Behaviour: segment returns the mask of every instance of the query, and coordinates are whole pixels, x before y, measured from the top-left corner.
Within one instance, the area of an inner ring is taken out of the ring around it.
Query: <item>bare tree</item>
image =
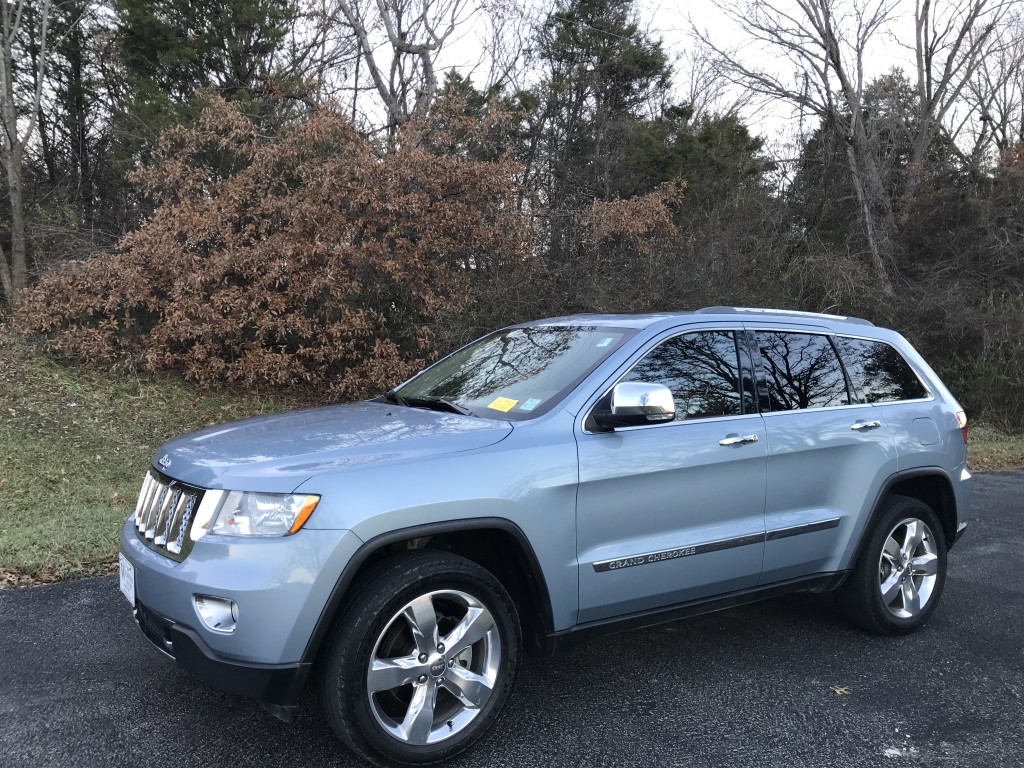
[[[953,141],[965,122],[956,116],[992,55],[1002,44],[997,33],[1005,24],[1014,0],[915,0],[913,43],[916,101],[910,146],[909,168],[899,201],[883,182],[883,174],[871,143],[863,102],[870,52],[880,46],[883,32],[900,39],[898,0],[724,0],[724,12],[766,52],[783,57],[796,75],[790,80],[779,74],[781,67],[767,68],[749,64],[749,57],[714,45],[708,33],[695,29],[696,38],[717,52],[720,64],[735,80],[768,98],[786,101],[836,130],[846,143],[847,161],[875,274],[885,292],[891,291],[886,265],[896,224],[893,210],[913,196],[925,175],[925,163],[940,134],[950,139],[949,146],[968,164],[973,158],[963,153]],[[1011,58],[1004,66],[1017,73]]]
[[[976,75],[999,42],[997,31],[1005,20],[1012,3],[1005,0],[949,0],[945,2],[930,0],[915,0],[915,60],[917,73],[917,123],[910,161],[911,170],[904,188],[904,197],[908,198],[913,195],[922,177],[922,167],[928,151],[958,104],[970,90],[970,84],[976,81]]]
[[[1024,13],[1019,13],[994,29],[987,54],[981,58],[964,94],[965,109],[954,129],[954,137],[967,130],[973,137],[971,160],[972,166],[980,167],[985,158],[986,151],[994,144],[997,151],[1004,152],[1024,139]]]
[[[45,68],[49,52],[47,45],[48,26],[52,4],[51,0],[31,3],[26,0],[0,0],[0,157],[6,170],[11,212],[11,253],[9,258],[0,245],[0,277],[6,302],[11,306],[27,283],[27,264],[23,177],[22,166],[25,149],[35,132],[40,112]],[[29,14],[33,14],[38,34],[32,42],[37,54],[33,58],[37,63],[32,75],[33,85],[27,99],[21,97],[15,78],[15,61],[21,66],[25,57],[19,49],[19,39],[23,25],[27,24]]]
[[[892,205],[870,144],[863,107],[866,59],[869,46],[894,15],[896,0],[745,0],[723,0],[721,6],[726,15],[761,48],[760,53],[785,59],[795,76],[790,80],[783,77],[776,66],[770,69],[750,63],[744,53],[719,46],[708,32],[693,26],[694,37],[717,55],[720,67],[733,81],[768,99],[784,100],[799,109],[816,115],[824,125],[832,126],[846,143],[846,157],[870,254],[872,270],[882,292],[892,294],[888,265],[895,224]]]
[[[23,172],[26,150],[33,146],[35,135],[45,117],[43,100],[52,50],[60,45],[90,11],[93,4],[88,1],[72,6],[73,17],[56,39],[52,39],[51,25],[55,9],[54,0],[0,0],[0,159],[6,172],[10,210],[10,257],[0,245],[0,278],[6,303],[12,306],[28,283],[26,222]],[[48,154],[47,137],[40,136],[39,141],[45,163]]]
[[[349,26],[341,17],[340,11],[333,0],[293,0],[293,13],[288,26],[287,38],[276,53],[271,67],[277,80],[289,83],[294,90],[292,95],[312,105],[322,104],[329,101],[341,101],[341,93],[352,87],[352,82],[360,60],[358,45]]]
[[[487,88],[496,85],[522,86],[530,71],[529,56],[531,52],[532,36],[536,27],[540,22],[536,10],[531,3],[520,0],[478,0],[478,8],[486,17],[486,24],[478,40],[483,54],[479,63],[471,69],[470,76],[477,70],[486,67],[486,75],[482,84]]]
[[[754,92],[744,87],[738,87],[728,73],[722,71],[718,55],[703,42],[697,40],[697,44],[688,47],[677,56],[674,62],[675,78],[681,83],[681,93],[685,101],[693,110],[694,117],[717,115],[741,114],[753,106],[757,99]]]
[[[373,87],[386,110],[388,126],[391,133],[414,117],[423,115],[435,99],[438,89],[437,61],[443,46],[467,20],[474,8],[471,0],[336,0],[338,8],[356,38],[360,55]],[[376,43],[383,35],[383,46]]]

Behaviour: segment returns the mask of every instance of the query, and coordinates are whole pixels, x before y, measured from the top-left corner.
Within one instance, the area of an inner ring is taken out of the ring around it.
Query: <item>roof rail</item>
[[[775,309],[721,306],[714,306],[695,310],[700,314],[734,314],[743,313],[788,316],[836,320],[861,325],[874,326],[872,322],[861,318],[803,311]]]

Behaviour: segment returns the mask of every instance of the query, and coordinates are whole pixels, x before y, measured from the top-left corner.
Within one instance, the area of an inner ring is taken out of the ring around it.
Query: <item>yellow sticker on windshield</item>
[[[520,401],[504,397],[498,397],[487,406],[490,408],[503,412],[507,412],[513,408]]]

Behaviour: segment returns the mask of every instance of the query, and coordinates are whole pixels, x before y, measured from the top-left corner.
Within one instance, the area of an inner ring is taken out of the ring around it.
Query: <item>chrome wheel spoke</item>
[[[896,598],[900,591],[901,583],[900,573],[894,571],[881,585],[882,600],[887,605],[891,605]]]
[[[922,541],[924,537],[924,527],[919,520],[913,520],[907,522],[902,551],[903,559],[908,562],[912,557],[917,547]]]
[[[421,654],[431,654],[436,648],[438,641],[437,619],[432,600],[428,594],[414,600],[405,608],[403,615],[411,630],[417,651]]]
[[[413,682],[421,673],[422,664],[418,660],[418,653],[403,657],[382,659],[373,659],[367,678],[367,689],[369,693],[391,690]]]
[[[458,698],[466,706],[478,709],[484,705],[492,693],[493,683],[485,677],[457,665],[448,671],[443,687]]]
[[[470,607],[462,620],[442,641],[450,654],[457,654],[479,641],[494,628],[494,621],[489,611],[481,607]]]
[[[912,616],[916,614],[921,608],[920,597],[917,589],[912,580],[909,579],[902,584],[902,591],[903,609]]]
[[[891,536],[886,539],[883,546],[882,557],[894,567],[898,565],[901,552],[899,543]]]
[[[912,559],[910,563],[912,575],[924,575],[933,576],[938,573],[938,556],[932,553],[926,553]]]
[[[436,686],[432,679],[423,684],[415,686],[413,695],[405,716],[398,729],[406,741],[418,744],[426,744],[428,740],[433,724],[436,698]]]

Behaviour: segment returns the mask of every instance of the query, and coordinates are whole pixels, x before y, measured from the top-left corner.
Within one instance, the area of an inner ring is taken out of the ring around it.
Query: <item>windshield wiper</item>
[[[395,390],[391,390],[382,395],[383,399],[405,407],[413,407],[470,416],[477,416],[470,409],[447,400],[438,398],[402,397]]]
[[[476,416],[473,412],[465,407],[444,399],[438,398],[425,398],[407,397],[402,399],[405,404],[412,407],[423,408],[437,411],[448,412],[469,416]],[[394,397],[402,397],[395,394]]]
[[[408,407],[409,405],[408,401],[400,395],[394,390],[390,390],[381,397],[386,400],[392,402],[398,405]]]

